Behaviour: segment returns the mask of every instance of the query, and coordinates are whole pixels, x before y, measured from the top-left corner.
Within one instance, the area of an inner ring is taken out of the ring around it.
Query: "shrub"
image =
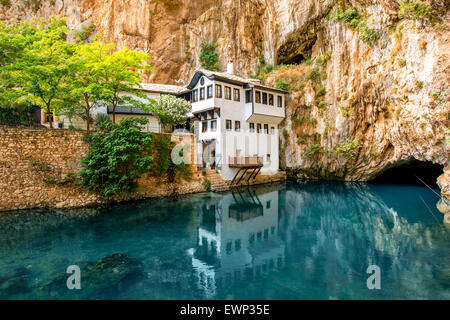
[[[87,137],[87,141],[90,145],[87,155],[81,160],[83,167],[80,173],[81,181],[83,185],[107,197],[109,197],[122,192],[129,193],[136,187],[136,181],[141,174],[148,171],[153,160],[152,154],[149,152],[152,141],[152,134],[141,132],[141,125],[145,125],[149,121],[144,118],[128,118],[120,121],[118,125],[108,121],[101,122],[99,128],[100,130]]]
[[[418,89],[422,89],[423,88],[424,84],[422,81],[416,80],[415,79],[415,84]]]
[[[323,96],[326,94],[326,90],[324,85],[322,85],[318,90],[316,94],[317,94],[318,97]]]
[[[347,107],[343,105],[339,105],[340,110],[343,117],[347,117],[349,116],[349,112],[348,107]]]
[[[433,13],[433,9],[428,1],[401,0],[399,0],[399,6],[400,8],[397,16],[401,19],[405,18],[410,19],[416,19],[429,17]]]
[[[77,41],[79,42],[83,42],[87,40],[94,32],[96,27],[94,23],[90,22],[87,24],[85,24],[81,25],[80,29],[75,32],[75,36]]]
[[[217,45],[218,44],[212,43],[208,43],[204,41],[201,44],[201,50],[200,52],[199,61],[202,67],[208,70],[217,71],[219,70],[219,66],[218,63],[219,57],[216,51]]]
[[[399,66],[402,67],[406,66],[407,62],[406,64],[406,59],[398,59]]]
[[[311,144],[307,146],[303,154],[303,158],[311,158],[321,153],[323,153],[325,152],[324,148],[319,144],[321,143],[314,143],[316,144]]]
[[[162,95],[153,100],[155,101],[154,106],[156,107],[157,111],[156,115],[161,123],[161,124],[166,125],[173,125],[182,124],[186,122],[187,116],[191,109],[191,104],[183,98],[178,98],[171,95]]]
[[[339,155],[343,155],[348,160],[354,160],[356,157],[358,152],[361,147],[361,143],[358,139],[354,139],[338,145],[334,148],[334,151]]]
[[[314,68],[314,69],[308,72],[307,72],[305,76],[306,80],[310,80],[314,82],[316,82],[320,81],[320,74],[318,68]]]
[[[209,191],[207,192],[211,191],[211,182],[208,178],[204,178],[203,181],[203,185],[206,191]]]
[[[354,28],[358,27],[359,21],[362,17],[358,12],[356,8],[355,7],[351,7],[348,9],[344,11],[341,7],[338,7],[336,11],[336,15],[333,19],[335,22],[343,20],[345,23]]]
[[[94,117],[94,123],[97,127],[98,126],[103,122],[107,121],[111,121],[111,120],[107,114],[103,113],[96,113]]]
[[[318,56],[315,61],[316,64],[320,66],[325,66],[330,58],[331,58],[331,52],[328,52],[323,55]]]
[[[275,83],[274,87],[277,89],[283,90],[287,90],[287,85],[286,81],[282,78],[278,78]]]
[[[449,93],[448,89],[447,91],[444,92],[430,91],[430,96],[435,100],[441,103],[445,102],[445,98]]]
[[[358,27],[359,31],[359,38],[366,43],[369,44],[377,40],[380,36],[381,32],[378,30],[371,28],[367,26],[367,20],[363,20],[359,23]]]
[[[14,126],[21,125],[30,126],[34,124],[34,107],[28,104],[11,103],[7,103],[0,106],[0,125],[9,125]]]
[[[378,30],[371,28],[367,25],[367,21],[363,17],[362,15],[358,13],[357,9],[354,7],[349,8],[344,12],[342,8],[338,7],[334,20],[335,22],[343,20],[348,26],[354,29],[359,29],[359,36],[361,40],[368,44],[372,43],[372,42],[377,40],[380,36],[381,32]]]

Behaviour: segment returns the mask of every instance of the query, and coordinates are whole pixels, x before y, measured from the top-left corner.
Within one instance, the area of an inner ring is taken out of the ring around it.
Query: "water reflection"
[[[236,282],[243,281],[250,281],[282,266],[284,261],[285,246],[278,232],[278,209],[279,191],[277,187],[274,191],[249,189],[235,190],[221,198],[204,205],[198,213],[197,246],[189,251],[192,255],[192,264],[199,288],[203,289],[207,297],[212,297],[216,295],[218,287],[229,286]]]

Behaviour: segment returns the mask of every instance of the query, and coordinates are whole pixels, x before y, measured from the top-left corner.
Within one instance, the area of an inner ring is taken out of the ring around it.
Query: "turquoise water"
[[[439,198],[431,190],[421,186],[326,183],[293,184],[289,183],[257,187],[222,194],[210,193],[185,196],[175,200],[162,199],[95,209],[83,209],[68,211],[26,211],[0,215],[0,299],[280,299],[450,299],[450,231],[443,225],[443,215],[435,208]],[[77,264],[81,270],[81,290],[68,290],[66,267]],[[369,276],[366,272],[369,265],[379,265],[381,273],[381,289],[369,290],[365,282]]]

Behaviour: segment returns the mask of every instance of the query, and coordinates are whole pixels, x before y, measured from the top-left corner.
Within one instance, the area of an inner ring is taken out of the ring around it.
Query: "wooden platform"
[[[250,169],[255,168],[259,168],[263,167],[263,158],[261,157],[229,157],[228,167],[233,168],[245,168]]]

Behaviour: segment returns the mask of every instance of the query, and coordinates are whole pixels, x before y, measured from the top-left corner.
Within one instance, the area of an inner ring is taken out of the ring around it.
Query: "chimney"
[[[233,62],[231,61],[229,61],[227,65],[227,73],[230,74],[234,74],[234,69]]]

